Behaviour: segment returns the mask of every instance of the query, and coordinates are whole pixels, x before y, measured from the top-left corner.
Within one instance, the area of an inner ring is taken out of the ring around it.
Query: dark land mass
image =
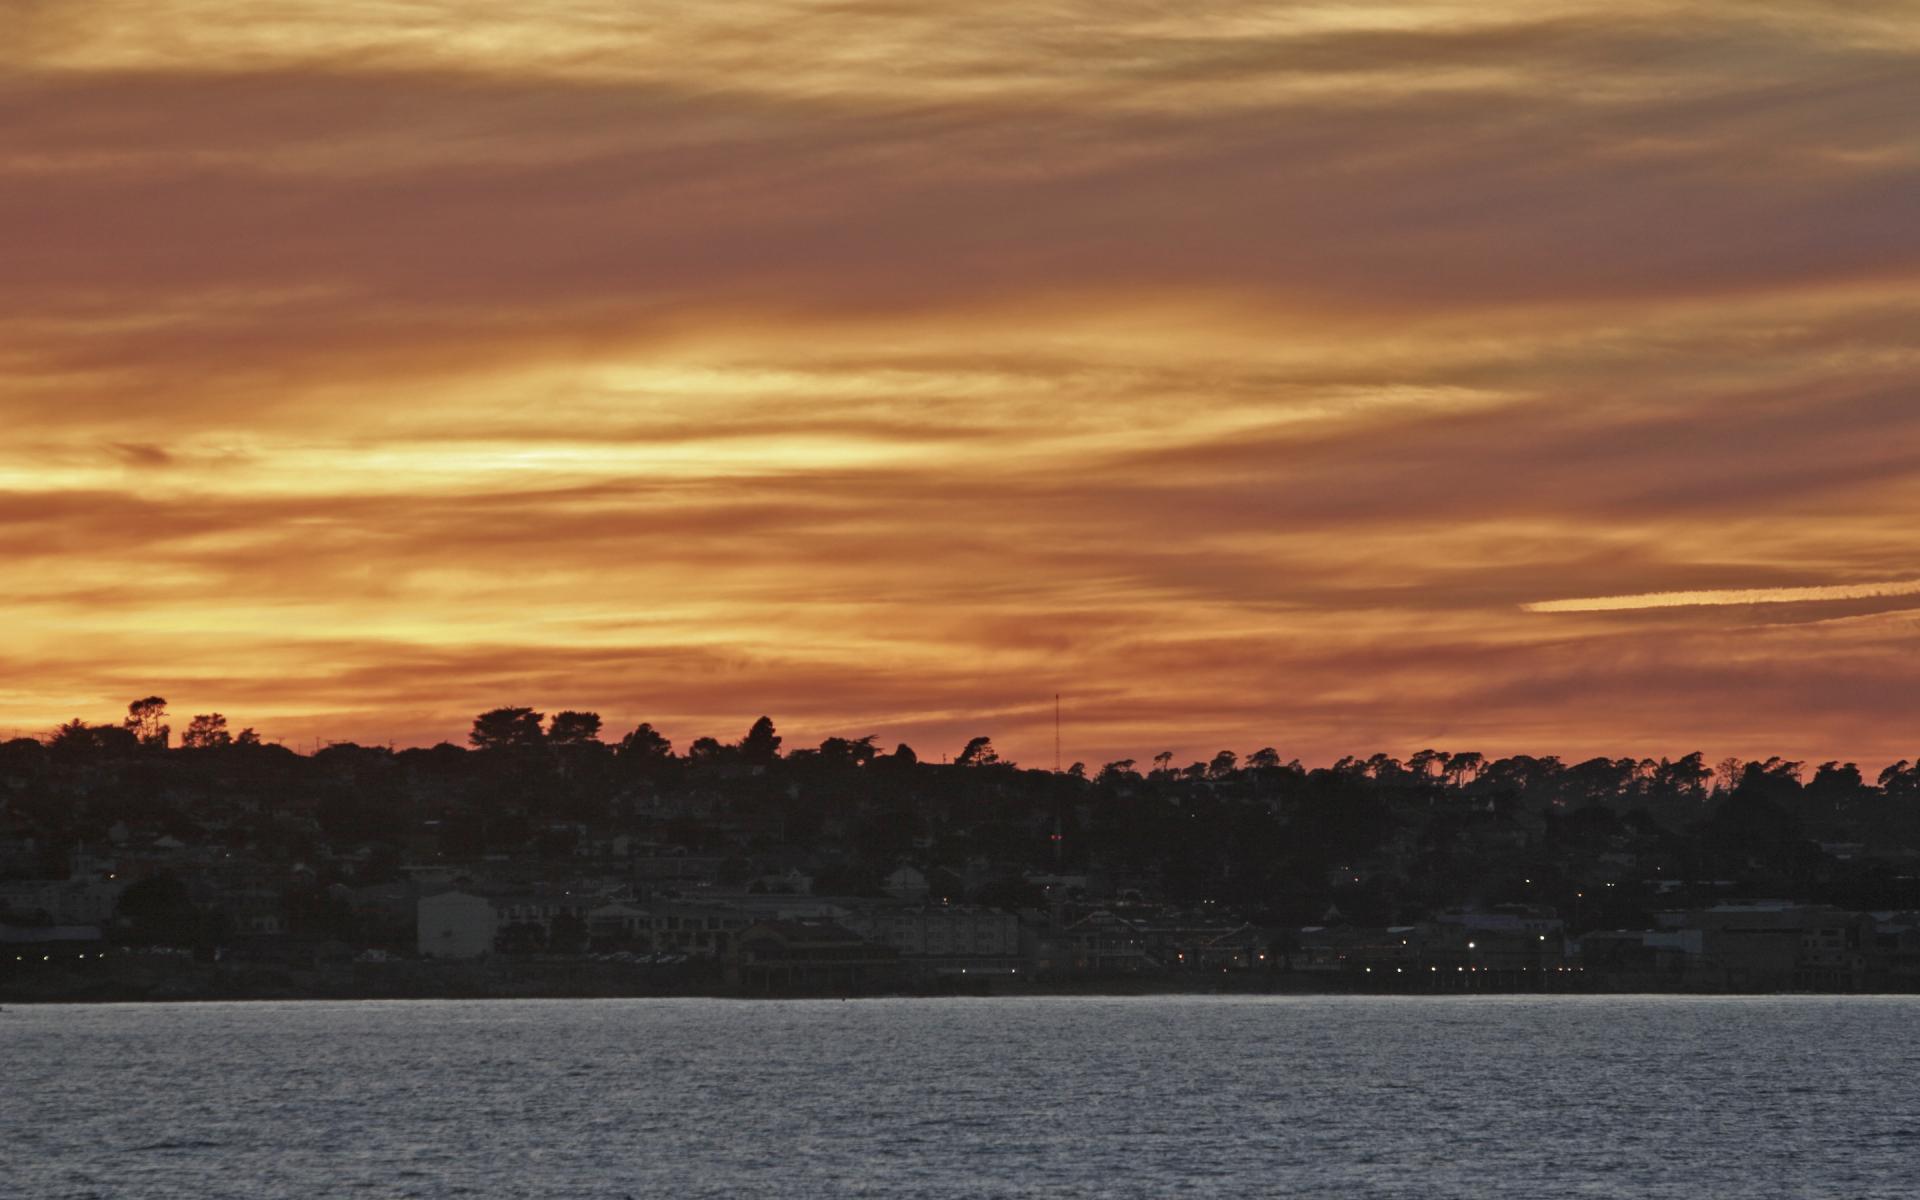
[[[341,743],[305,755],[228,729],[217,713],[195,717],[177,746],[157,696],[131,704],[127,720],[0,743],[0,1001],[477,996],[1026,994],[1061,992],[1917,991],[1920,980],[1920,766],[1902,762],[1866,778],[1854,764],[1508,757],[1428,750],[1309,769],[1269,748],[1176,767],[1169,756],[1048,772],[1003,762],[983,736],[941,764],[850,737],[789,751],[764,717],[737,743],[702,737],[680,754],[648,726],[604,741],[595,714],[499,709],[476,718],[469,745],[400,750]]]

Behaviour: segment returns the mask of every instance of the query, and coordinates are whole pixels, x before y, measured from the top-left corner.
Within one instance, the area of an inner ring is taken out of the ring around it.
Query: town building
[[[899,986],[903,979],[898,953],[890,947],[878,945],[845,928],[829,922],[760,922],[740,934],[724,960],[727,983],[749,993],[832,992],[859,993]]]

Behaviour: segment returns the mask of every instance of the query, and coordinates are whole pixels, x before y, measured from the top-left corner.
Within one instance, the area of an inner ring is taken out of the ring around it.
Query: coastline
[[[1894,992],[1664,988],[1644,978],[1584,977],[1555,986],[1521,978],[1469,987],[1420,986],[1412,975],[1407,986],[1373,986],[1346,974],[1276,970],[1216,975],[1124,976],[1037,980],[999,975],[964,980],[952,977],[903,986],[896,980],[849,988],[758,989],[727,985],[715,971],[646,971],[589,962],[534,961],[352,963],[317,969],[291,969],[182,960],[159,962],[128,959],[126,965],[101,963],[84,973],[72,970],[12,974],[0,982],[0,1006],[208,1002],[675,998],[762,999],[1000,997],[1301,996],[1638,995],[1719,996],[1917,994]]]

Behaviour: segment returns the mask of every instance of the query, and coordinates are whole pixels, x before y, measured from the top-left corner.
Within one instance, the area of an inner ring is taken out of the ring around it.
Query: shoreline
[[[116,972],[113,978],[23,981],[18,977],[0,982],[0,1008],[116,1004],[531,1000],[694,999],[757,1001],[842,999],[1260,997],[1390,997],[1423,998],[1519,996],[1771,997],[1920,996],[1920,991],[1687,988],[1649,986],[1647,979],[1583,979],[1578,986],[1490,986],[1467,988],[1377,988],[1343,978],[1276,972],[1205,981],[1166,977],[1028,981],[997,977],[963,985],[764,989],[726,986],[716,978],[609,978],[602,974],[516,965],[517,970],[408,971],[341,977],[318,973],[222,969],[210,964],[182,964],[183,970]]]

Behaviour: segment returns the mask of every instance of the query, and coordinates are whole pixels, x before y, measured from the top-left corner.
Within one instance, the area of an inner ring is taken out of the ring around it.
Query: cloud
[[[1889,581],[1863,584],[1668,592],[1634,595],[1536,601],[1521,606],[1527,611],[1538,613],[1600,612],[1682,607],[1765,604],[1783,604],[1896,597],[1920,594],[1920,581]]]
[[[148,443],[131,443],[118,442],[110,444],[110,450],[127,465],[139,467],[160,467],[170,465],[174,460],[172,455],[162,447]]]
[[[1767,22],[1727,25],[1681,9],[1678,22],[1622,21],[1611,11],[1452,29],[1336,30],[1204,44],[1125,21],[1100,46],[1113,74],[1059,80],[1060,57],[1018,51],[1012,25],[981,33],[1031,83],[915,105],[869,94],[861,67],[803,60],[795,69],[824,83],[795,95],[788,74],[761,69],[700,76],[685,65],[646,78],[462,69],[457,59],[319,59],[250,72],[215,58],[207,66],[29,73],[0,100],[9,287],[0,287],[0,317],[61,314],[71,322],[28,343],[48,372],[210,373],[256,393],[271,369],[375,374],[623,340],[649,341],[716,324],[837,323],[859,316],[1028,306],[1062,294],[1125,297],[1225,294],[1287,320],[1309,310],[1404,315],[1429,309],[1735,295],[1816,281],[1894,277],[1916,269],[1915,172],[1903,116],[1916,100],[1909,52]],[[1164,93],[1140,90],[1128,66],[1188,71],[1192,84]],[[1437,93],[1422,82],[1452,65],[1496,73]],[[1306,71],[1343,80],[1328,90],[1262,91]],[[97,326],[136,311],[142,324],[102,339]]]
[[[264,2],[235,24],[207,0],[79,0],[25,11],[0,109],[0,551],[11,568],[0,724],[42,725],[152,692],[291,736],[456,741],[479,708],[520,701],[730,737],[764,711],[799,739],[866,731],[935,748],[988,732],[1015,758],[1050,759],[1050,695],[1067,694],[1073,758],[1278,746],[1311,759],[1433,741],[1545,752],[1699,748],[1870,757],[1906,736],[1893,697],[1910,679],[1907,626],[1869,614],[1905,593],[1855,591],[1920,575],[1911,536],[1920,458],[1915,40],[1895,11],[1775,2],[1738,15],[1681,2],[1301,6],[987,3],[956,12],[889,2],[708,7]],[[1666,601],[1770,596],[1772,626],[1735,604]]]

